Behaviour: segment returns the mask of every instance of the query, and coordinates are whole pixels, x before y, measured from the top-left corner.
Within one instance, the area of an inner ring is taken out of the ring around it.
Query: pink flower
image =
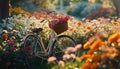
[[[15,50],[14,46],[13,48],[12,46],[10,49],[11,52],[14,52]]]
[[[14,34],[15,33],[19,32],[17,30],[13,30]]]
[[[68,54],[64,54],[66,55],[63,55],[63,60],[67,60],[71,58],[72,57]]]
[[[21,43],[22,42],[26,41],[24,39],[20,39]]]
[[[9,27],[9,30],[13,30],[13,28]]]
[[[59,66],[64,67],[65,65],[64,61],[59,61],[58,64]]]
[[[76,55],[74,54],[70,54],[71,58],[75,59],[76,57]]]
[[[10,38],[14,39],[17,37],[13,36]]]
[[[75,46],[75,50],[78,51],[79,51],[82,46],[83,45],[79,44]]]
[[[77,50],[73,47],[67,47],[66,51],[65,49],[65,54],[68,54],[72,52],[75,52]]]
[[[49,57],[47,61],[48,61],[48,65],[49,64],[55,61],[56,59],[56,57],[52,56],[53,57]]]

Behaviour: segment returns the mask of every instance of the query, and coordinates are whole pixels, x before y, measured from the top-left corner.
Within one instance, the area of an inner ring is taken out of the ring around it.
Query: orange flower
[[[77,25],[80,26],[82,25],[82,22],[78,21],[80,22],[77,22]]]
[[[90,49],[87,54],[93,54],[95,50],[91,49]]]
[[[91,69],[91,63],[87,63],[83,64],[80,68],[81,69]]]
[[[87,59],[91,57],[92,56],[87,54],[80,57],[82,59]]]
[[[91,43],[89,41],[85,43],[83,47],[84,49],[88,49]]]
[[[103,43],[101,39],[97,39],[91,46],[91,49],[94,50],[98,49]]]
[[[118,22],[112,22],[112,24],[116,25],[120,23]]]
[[[91,26],[87,26],[87,29],[90,30],[93,28]]]
[[[2,36],[3,39],[6,40],[8,39],[8,34],[7,33],[3,33]]]
[[[120,33],[116,33],[112,35],[108,38],[108,43],[116,42],[120,37]]]
[[[94,62],[98,62],[101,58],[102,57],[98,54],[94,54],[92,55],[92,59]]]
[[[98,66],[100,66],[96,63],[92,63],[94,64],[91,64],[91,69],[97,69]]]
[[[116,59],[114,58],[118,55],[115,53],[111,54],[110,57],[112,59]]]

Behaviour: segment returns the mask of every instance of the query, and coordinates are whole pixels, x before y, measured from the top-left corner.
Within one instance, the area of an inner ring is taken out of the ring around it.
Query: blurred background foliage
[[[104,16],[107,11],[107,15],[113,15],[115,14],[114,10],[115,12],[115,8],[111,0],[11,0],[11,5],[14,7],[19,6],[24,9],[32,13],[35,11],[47,11],[45,10],[49,11],[47,10],[51,11],[55,11],[62,14],[67,15],[73,16],[78,19],[81,20],[82,18],[91,16],[91,20],[92,18],[96,18],[94,17],[98,15],[91,15],[95,13],[102,8],[106,9],[110,9],[108,10],[102,10],[102,14],[103,13],[105,14],[101,15],[103,14],[99,15],[100,16],[102,15],[104,17]]]

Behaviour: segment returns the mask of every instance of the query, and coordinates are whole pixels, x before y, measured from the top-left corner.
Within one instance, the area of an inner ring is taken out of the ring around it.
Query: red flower
[[[9,40],[8,43],[11,47],[12,46],[14,45],[14,41],[13,40]]]
[[[7,62],[6,65],[6,66],[10,66],[11,64],[11,62]]]
[[[12,46],[10,49],[11,52],[14,52],[15,50],[14,46],[13,48]]]
[[[6,55],[10,52],[7,51],[3,51],[3,54]]]

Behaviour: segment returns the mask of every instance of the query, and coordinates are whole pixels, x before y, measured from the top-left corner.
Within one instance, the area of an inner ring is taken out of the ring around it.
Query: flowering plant
[[[49,23],[49,27],[54,30],[57,34],[59,34],[67,30],[68,28],[68,23],[67,22],[70,17],[68,16],[56,16],[56,19],[51,20]]]
[[[49,27],[53,29],[54,29],[59,25],[57,24],[67,23],[68,19],[71,17],[68,16],[56,16],[56,18],[50,21],[52,22],[49,22]]]

